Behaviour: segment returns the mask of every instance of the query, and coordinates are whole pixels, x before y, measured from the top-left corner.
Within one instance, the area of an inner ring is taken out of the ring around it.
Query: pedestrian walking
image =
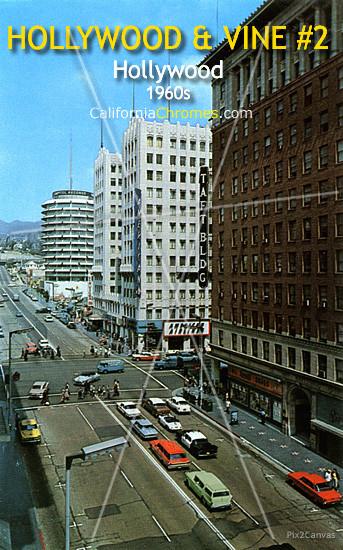
[[[227,397],[225,400],[225,407],[226,413],[229,413],[230,411],[231,406],[231,402],[229,398]]]
[[[84,392],[83,388],[80,388],[78,391],[78,398],[79,400],[84,399]]]
[[[56,351],[56,357],[61,358],[61,351],[59,346],[57,346]]]
[[[326,468],[324,472],[324,478],[327,483],[331,484],[332,478],[332,474],[330,469],[328,468]]]
[[[60,404],[61,403],[65,403],[65,394],[64,387],[61,394]]]
[[[266,414],[265,410],[261,408],[259,412],[260,418],[261,423],[264,425],[265,424]]]
[[[21,355],[22,360],[24,358],[24,354],[25,354],[24,348],[22,348]]]
[[[86,396],[90,391],[90,382],[87,380],[84,384],[84,392]]]
[[[52,348],[50,355],[50,359],[54,360],[55,356],[54,351]]]
[[[89,392],[91,397],[94,398],[95,396],[96,390],[94,385],[92,384],[91,383]]]
[[[111,398],[111,392],[110,387],[108,384],[106,387],[107,399],[110,400]]]
[[[105,399],[107,394],[107,391],[105,385],[102,386],[102,390],[101,394],[103,399]]]
[[[331,472],[332,484],[332,488],[338,491],[339,487],[340,476],[336,468],[333,468]]]
[[[24,361],[27,361],[28,359],[28,353],[26,349],[24,352]]]
[[[90,350],[90,354],[93,355],[95,354],[95,349],[93,345],[91,345]]]

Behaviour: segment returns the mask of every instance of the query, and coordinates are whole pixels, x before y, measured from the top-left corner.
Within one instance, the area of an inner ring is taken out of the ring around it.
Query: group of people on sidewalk
[[[83,388],[78,391],[78,399],[84,399],[88,395],[93,399],[96,395],[100,398],[109,400],[120,396],[120,386],[119,381],[115,379],[113,383],[112,392],[109,385],[100,385],[96,388],[94,385],[89,382],[86,382]]]
[[[330,485],[333,489],[337,490],[339,489],[340,481],[340,476],[336,468],[331,468],[333,469],[326,468],[324,471],[324,478],[326,482],[330,484]]]

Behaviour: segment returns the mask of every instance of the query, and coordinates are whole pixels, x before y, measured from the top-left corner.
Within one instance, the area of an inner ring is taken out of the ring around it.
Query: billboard
[[[207,320],[203,321],[196,320],[190,321],[192,320],[180,320],[176,321],[164,321],[163,334],[165,338],[179,336],[189,337],[192,336],[208,336],[210,333],[210,321]]]

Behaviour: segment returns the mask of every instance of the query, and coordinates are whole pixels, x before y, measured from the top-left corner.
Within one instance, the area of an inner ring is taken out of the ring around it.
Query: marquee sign
[[[177,321],[164,321],[163,334],[165,338],[176,336],[208,336],[210,333],[210,321],[186,321],[181,320]]]

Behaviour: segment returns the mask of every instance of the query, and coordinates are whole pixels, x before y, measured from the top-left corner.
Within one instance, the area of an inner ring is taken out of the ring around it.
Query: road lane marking
[[[94,427],[92,425],[85,415],[84,414],[77,405],[77,409],[80,414],[92,430],[95,431]]]
[[[196,467],[200,472],[201,470],[201,469],[196,463],[192,461],[191,464]]]
[[[232,499],[232,502],[248,517],[258,526],[261,524],[246,510],[239,504],[236,500]]]
[[[137,369],[138,370],[139,370],[147,376],[151,378],[165,389],[169,390],[169,388],[152,375],[148,370],[148,372],[143,369],[137,365],[133,363],[127,359],[123,358],[124,362],[125,362],[131,365]]]
[[[154,515],[151,516],[154,521],[158,527],[169,543],[171,542],[171,540],[164,529],[163,528],[158,521]]]
[[[132,483],[127,476],[123,471],[124,470],[120,470],[120,472],[131,488],[135,488],[134,487]]]
[[[123,424],[119,417],[114,414],[107,404],[103,403],[101,404],[108,413],[125,431],[129,435],[128,439],[132,441],[136,445],[159,472],[179,494],[184,501],[192,508],[196,516],[204,521],[211,531],[222,541],[225,546],[231,550],[236,550],[232,544],[197,505],[191,500],[185,492],[156,459],[150,454],[149,450],[145,448],[139,440],[134,436],[129,428]]]

